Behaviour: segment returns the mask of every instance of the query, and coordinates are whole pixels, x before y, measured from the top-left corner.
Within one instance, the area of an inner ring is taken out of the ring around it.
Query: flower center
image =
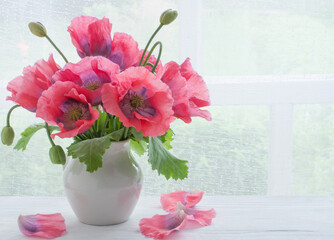
[[[58,117],[58,122],[62,122],[64,124],[64,128],[68,130],[72,130],[72,129],[76,128],[75,122],[79,120],[90,120],[92,117],[90,113],[88,104],[86,103],[80,102],[76,100],[72,99],[66,99],[68,100],[64,101],[60,108],[63,112],[63,114],[59,119]]]
[[[69,113],[69,117],[72,121],[76,121],[79,120],[82,116],[82,111],[79,109],[74,109]]]
[[[154,117],[156,114],[156,110],[151,104],[146,93],[146,88],[144,87],[138,91],[129,90],[124,97],[119,103],[119,105],[121,109],[125,116],[129,118],[133,118],[134,117],[134,113],[132,112],[136,112],[145,117]]]
[[[96,78],[91,78],[93,79],[88,79],[83,82],[83,85],[86,89],[93,90],[99,89],[102,84],[100,80]]]
[[[130,104],[132,108],[136,109],[142,107],[144,103],[144,101],[139,95],[136,94],[132,95],[132,96],[130,100]]]

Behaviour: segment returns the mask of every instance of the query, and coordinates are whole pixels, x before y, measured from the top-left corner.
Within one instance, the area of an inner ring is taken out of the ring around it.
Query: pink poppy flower
[[[88,102],[86,97],[83,93],[81,88],[72,82],[62,82],[58,81],[54,85],[44,92],[38,102],[36,116],[41,118],[51,125],[58,125],[62,131],[51,136],[53,137],[58,136],[62,138],[69,138],[75,136],[88,130],[98,118],[99,114],[98,110],[92,108],[91,104]]]
[[[116,74],[120,73],[119,72],[119,66],[116,64],[103,57],[86,57],[82,59],[82,60],[75,64],[71,63],[67,63],[62,70],[58,71],[51,79],[55,82],[60,81],[64,82],[68,81],[73,82],[84,89],[80,90],[84,93],[90,103],[95,106],[101,103],[101,90],[103,84],[108,83],[117,84]]]
[[[100,20],[94,17],[86,16],[80,16],[72,19],[71,24],[68,28],[68,32],[70,33],[73,45],[75,46],[80,57],[83,58],[87,56],[101,56],[108,57],[110,54],[112,46],[111,37],[110,33],[111,33],[112,24],[110,23],[108,18],[104,18]]]
[[[7,89],[12,93],[12,96],[8,96],[6,100],[11,100],[22,106],[24,108],[32,112],[35,112],[37,107],[37,102],[41,95],[43,91],[47,90],[52,84],[50,79],[52,75],[60,69],[60,68],[55,62],[51,53],[47,61],[42,59],[37,61],[33,66],[29,66],[25,68],[23,72],[23,76],[19,76],[14,79],[8,83]]]
[[[151,218],[144,218],[140,220],[139,224],[141,233],[146,236],[157,239],[163,239],[169,235],[173,232],[182,230],[186,227],[189,221],[196,221],[199,225],[204,226],[210,225],[212,221],[216,214],[214,209],[206,211],[193,209],[188,208],[178,201],[175,212],[164,215],[155,215]]]
[[[164,210],[169,212],[173,212],[176,210],[176,206],[178,202],[180,202],[184,205],[189,208],[194,206],[201,200],[204,193],[204,192],[197,191],[193,192],[183,191],[176,191],[171,193],[165,194],[161,194],[160,201]]]
[[[108,57],[108,59],[115,63],[119,65],[121,71],[123,71],[128,68],[134,66],[136,66],[137,59],[139,54],[140,54],[138,47],[138,43],[133,39],[133,37],[127,34],[123,33],[115,33],[113,37],[112,44],[112,49],[110,54]]]
[[[123,125],[127,127],[135,127],[137,131],[141,131],[144,136],[159,136],[165,133],[169,128],[170,123],[175,120],[172,108],[173,100],[168,86],[162,82],[152,73],[144,67],[131,67],[117,75],[119,86],[114,86],[110,84],[104,84],[102,91],[102,100],[104,108],[109,113],[118,116]]]
[[[198,116],[206,119],[210,121],[212,119],[209,111],[205,110],[201,110],[200,107],[210,106],[210,101],[209,92],[205,83],[201,76],[196,73],[193,69],[190,62],[189,57],[180,66],[176,63],[172,61],[168,63],[164,66],[164,71],[161,80],[167,84],[171,89],[174,100],[173,108],[175,116],[187,123],[192,122],[191,117]]]
[[[133,37],[125,33],[115,33],[112,40],[111,35],[112,24],[110,23],[108,18],[104,18],[100,20],[94,17],[86,16],[81,16],[73,19],[70,26],[68,27],[72,40],[73,45],[77,48],[77,52],[81,58],[88,56],[103,56],[107,58],[118,65],[119,65],[121,71],[135,65],[137,59],[139,54],[138,43],[133,38]]]
[[[18,219],[18,223],[20,231],[25,235],[31,237],[36,237],[49,239],[56,238],[62,235],[66,231],[65,220],[59,212],[55,214],[44,214],[28,215],[24,216],[20,215]]]

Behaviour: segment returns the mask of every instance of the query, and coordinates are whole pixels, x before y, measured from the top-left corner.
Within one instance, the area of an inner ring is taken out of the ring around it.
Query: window
[[[210,194],[239,195],[271,195],[310,194],[334,195],[334,109],[333,105],[334,79],[334,44],[334,3],[329,0],[280,1],[276,0],[185,0],[153,1],[126,0],[122,1],[90,0],[81,1],[3,0],[0,12],[0,35],[1,41],[0,50],[2,54],[0,86],[0,122],[4,124],[7,111],[12,104],[5,101],[7,83],[22,72],[24,67],[53,52],[58,63],[63,64],[62,60],[47,42],[32,35],[26,25],[31,21],[40,21],[47,27],[49,34],[72,62],[79,60],[66,29],[73,17],[80,15],[93,15],[97,17],[109,17],[113,25],[112,32],[123,31],[132,35],[142,48],[157,25],[160,13],[168,8],[178,9],[179,19],[159,33],[158,37],[164,44],[162,59],[164,63],[173,59],[180,63],[189,55],[195,68],[204,78],[208,84],[213,106],[208,108],[214,117],[212,123],[197,118],[188,126],[179,120],[172,126],[176,134],[173,151],[181,158],[189,160],[190,174],[186,181],[168,181],[151,170],[145,158],[137,158],[144,172],[144,194],[151,195],[176,189],[201,189]],[[62,168],[49,163],[48,154],[49,147],[44,133],[40,131],[34,138],[25,152],[17,152],[8,147],[0,145],[0,195],[62,195]],[[12,117],[17,136],[30,124],[37,122],[33,114],[23,110],[17,110]],[[71,140],[57,140],[65,146]]]

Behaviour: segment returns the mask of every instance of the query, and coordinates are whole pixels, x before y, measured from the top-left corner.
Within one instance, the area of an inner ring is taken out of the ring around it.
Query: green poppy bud
[[[47,34],[46,28],[39,22],[30,22],[28,26],[29,26],[30,31],[35,35],[39,37],[45,37]]]
[[[176,10],[169,9],[165,11],[161,14],[160,21],[161,24],[166,25],[170,24],[172,22],[177,18],[178,14]]]
[[[1,140],[4,145],[10,146],[13,142],[15,134],[13,128],[11,126],[7,126],[3,128],[1,134]]]
[[[57,145],[55,145],[51,147],[49,151],[49,155],[52,163],[55,164],[60,164],[64,165],[66,161],[66,157],[64,152],[61,146]]]

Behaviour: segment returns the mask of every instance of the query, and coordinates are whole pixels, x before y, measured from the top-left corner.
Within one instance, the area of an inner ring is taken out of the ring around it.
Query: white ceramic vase
[[[121,223],[127,221],[134,209],[140,195],[142,183],[142,172],[139,166],[135,161],[130,149],[130,141],[124,141],[120,142],[113,142],[108,150],[107,149],[103,157],[103,167],[92,173],[86,172],[86,164],[80,163],[78,159],[70,159],[64,169],[63,181],[66,194],[69,202],[76,215],[81,222],[92,225],[109,225]]]

